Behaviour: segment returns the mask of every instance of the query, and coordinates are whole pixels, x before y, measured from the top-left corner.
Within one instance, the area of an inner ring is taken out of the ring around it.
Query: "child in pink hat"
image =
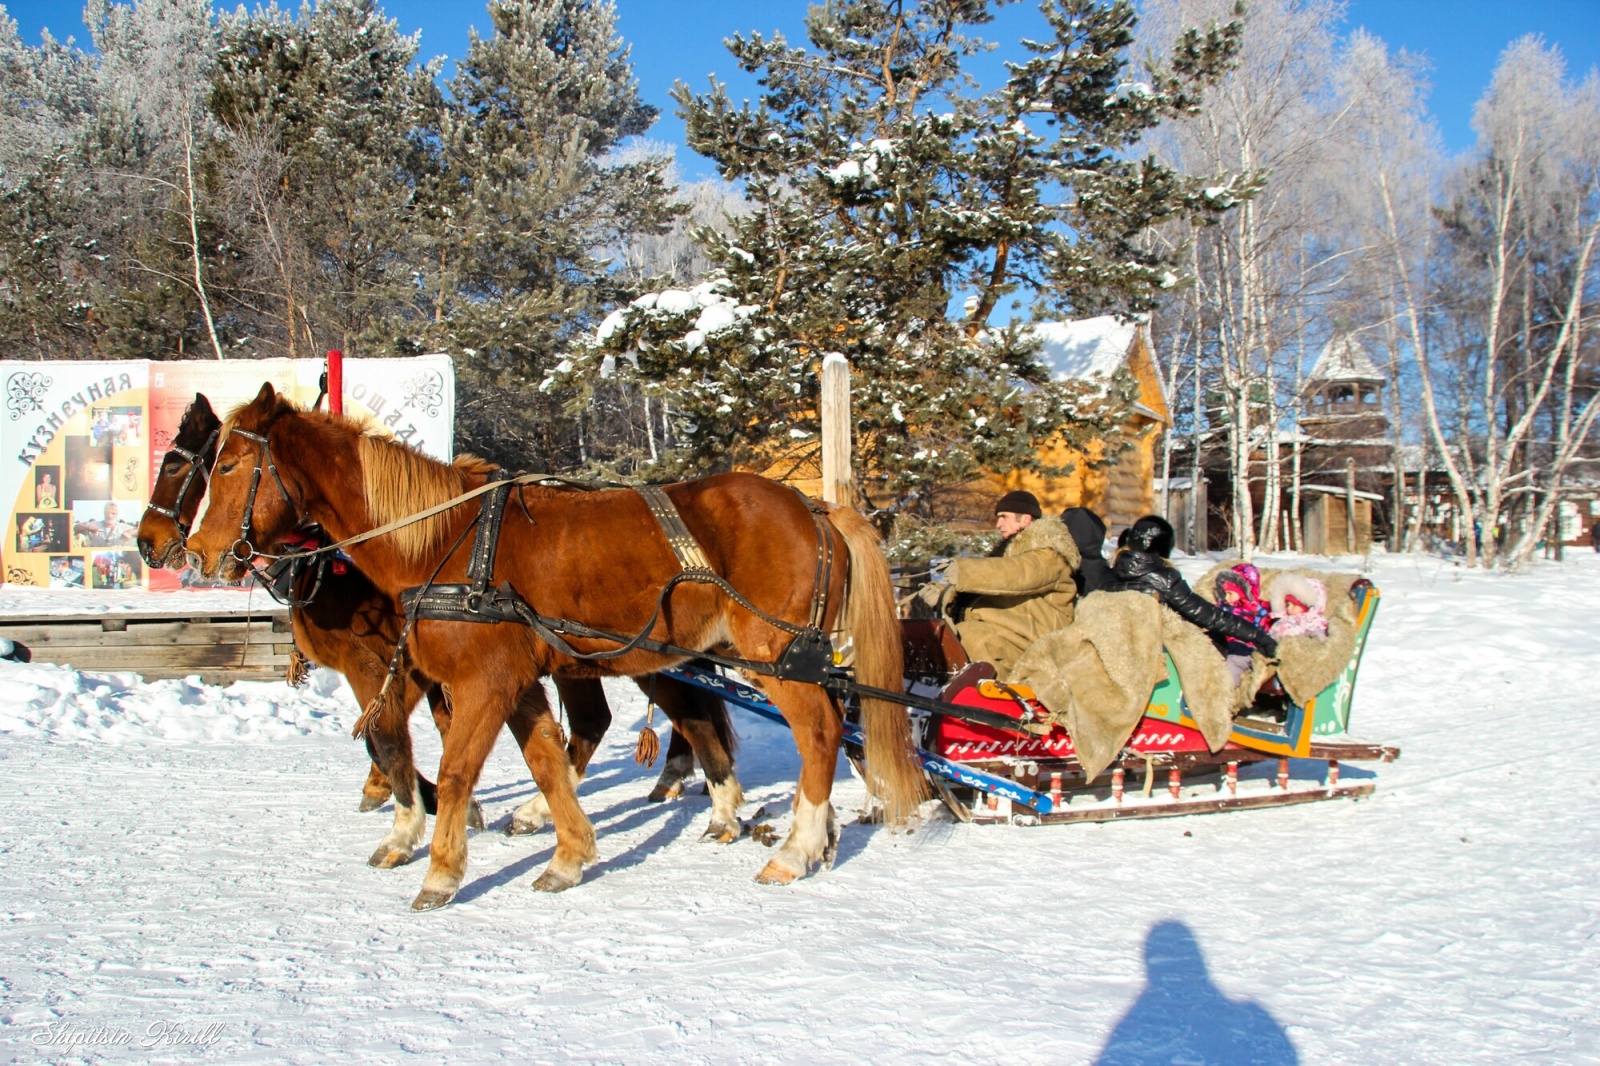
[[[1326,638],[1328,634],[1328,621],[1326,615],[1326,587],[1316,579],[1291,574],[1280,577],[1275,583],[1271,594],[1274,620],[1269,631],[1274,637],[1299,636]]]

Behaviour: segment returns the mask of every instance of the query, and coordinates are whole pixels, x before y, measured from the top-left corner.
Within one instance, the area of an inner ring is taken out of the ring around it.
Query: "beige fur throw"
[[[1284,688],[1298,705],[1303,705],[1334,681],[1350,661],[1357,639],[1357,608],[1349,592],[1360,575],[1305,569],[1261,569],[1263,601],[1272,600],[1276,582],[1285,576],[1292,575],[1320,580],[1327,590],[1326,616],[1329,622],[1327,639],[1302,636],[1288,636],[1279,640],[1279,664],[1276,671]],[[1200,596],[1215,602],[1216,575],[1234,564],[1222,563],[1213,568],[1192,587]],[[1262,673],[1261,681],[1271,674],[1269,670]]]
[[[1052,717],[1069,731],[1085,774],[1092,780],[1116,759],[1144,713],[1151,691],[1165,676],[1164,649],[1171,654],[1191,713],[1213,751],[1221,747],[1230,732],[1233,715],[1240,705],[1224,660],[1205,633],[1164,607],[1154,596],[1135,592],[1097,593],[1082,600],[1073,625],[1045,636],[1031,646],[1013,670],[1013,680],[1029,686]]]

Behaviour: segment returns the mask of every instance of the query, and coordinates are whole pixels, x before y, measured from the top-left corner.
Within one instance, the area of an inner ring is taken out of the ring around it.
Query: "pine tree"
[[[459,446],[522,467],[534,456],[555,467],[571,467],[582,460],[581,423],[563,415],[560,399],[536,388],[573,343],[619,295],[618,280],[594,250],[618,244],[623,233],[661,230],[674,214],[663,177],[668,160],[654,156],[619,161],[609,156],[622,139],[646,132],[657,114],[640,101],[626,50],[615,34],[615,8],[597,0],[492,0],[493,36],[473,39],[453,81],[439,126],[439,168],[422,196],[430,219],[432,244],[422,278],[434,319],[426,334],[430,345],[459,353],[457,435]]]
[[[423,311],[418,305],[415,277],[423,247],[415,193],[429,166],[426,143],[439,106],[435,66],[417,66],[418,37],[404,36],[373,0],[322,0],[293,16],[274,5],[221,18],[221,47],[211,87],[210,107],[225,131],[212,158],[217,194],[239,262],[241,298],[233,310],[249,322],[250,347],[258,354],[314,355],[336,346],[361,355],[405,346],[404,337],[419,337]]]
[[[1059,432],[1073,443],[1109,431],[1132,394],[1128,380],[1106,390],[1051,381],[1019,328],[990,329],[998,308],[1007,301],[1051,314],[1141,313],[1178,278],[1175,260],[1142,240],[1152,224],[1220,209],[1245,192],[1242,181],[1185,179],[1152,159],[1132,158],[1139,137],[1163,116],[1192,106],[1195,92],[1223,69],[1237,45],[1235,25],[1183,34],[1172,67],[1135,76],[1126,55],[1135,18],[1129,2],[1045,0],[1051,39],[1022,44],[1029,57],[1010,65],[1004,86],[979,93],[961,66],[986,46],[971,33],[992,20],[987,0],[843,0],[813,9],[807,22],[812,49],[792,47],[781,37],[733,37],[728,46],[742,69],[762,75],[760,105],[735,106],[719,83],[707,95],[676,88],[692,148],[717,161],[723,178],[742,182],[754,210],[727,234],[702,234],[715,276],[697,290],[653,293],[606,320],[581,371],[595,377],[618,367],[651,383],[678,415],[686,469],[816,462],[818,366],[823,355],[838,351],[852,361],[858,466],[884,474],[894,495],[918,490],[927,509],[941,488],[966,482],[982,469],[1038,468],[1037,445]]]

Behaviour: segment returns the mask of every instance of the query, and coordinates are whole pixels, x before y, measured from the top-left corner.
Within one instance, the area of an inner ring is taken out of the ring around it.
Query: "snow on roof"
[[[1138,322],[1110,315],[1082,320],[1034,323],[1027,328],[1041,343],[1040,360],[1050,369],[1053,380],[1062,381],[1085,379],[1098,374],[1108,378],[1127,361],[1138,327]]]
[[[1309,375],[1308,382],[1334,382],[1343,381],[1384,383],[1388,380],[1373,364],[1360,346],[1349,333],[1336,336],[1326,345]]]

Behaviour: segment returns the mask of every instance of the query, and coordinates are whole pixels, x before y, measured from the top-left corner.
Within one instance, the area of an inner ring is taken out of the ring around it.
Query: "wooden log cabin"
[[[1086,506],[1100,515],[1113,533],[1132,524],[1139,517],[1153,512],[1157,505],[1154,488],[1161,434],[1171,426],[1170,410],[1154,354],[1148,325],[1112,315],[1080,320],[1040,323],[1030,327],[1042,343],[1041,358],[1056,380],[1108,380],[1121,369],[1129,370],[1138,386],[1138,397],[1116,438],[1092,442],[1085,453],[1069,448],[1058,438],[1046,444],[1041,456],[1051,465],[1073,467],[1067,476],[1048,478],[1025,472],[1000,473],[991,478],[992,497],[1015,488],[1034,492],[1046,514],[1058,514],[1067,507]]]

